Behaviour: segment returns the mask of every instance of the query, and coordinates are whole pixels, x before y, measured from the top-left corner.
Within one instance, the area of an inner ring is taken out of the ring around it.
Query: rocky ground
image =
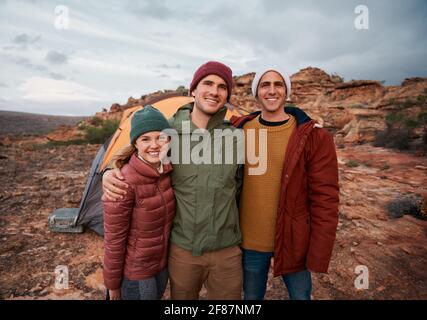
[[[78,207],[91,162],[98,149],[98,145],[59,146],[46,149],[38,146],[48,141],[43,138],[28,137],[20,138],[2,138],[0,140],[0,173],[2,187],[0,191],[0,299],[103,299],[102,265],[103,245],[102,238],[89,230],[81,234],[69,234],[51,233],[47,227],[47,217],[57,207]],[[313,275],[313,299],[427,299],[427,222],[408,215],[398,219],[388,219],[385,208],[386,203],[398,195],[426,193],[427,183],[427,158],[413,156],[368,145],[346,146],[338,150],[340,167],[341,201],[339,226],[329,274],[325,275]],[[269,277],[267,299],[281,299],[288,297],[280,279]],[[69,266],[69,289],[55,289],[55,268],[59,265]],[[354,282],[358,276],[355,270],[360,265],[366,266],[369,273],[369,289],[356,289]],[[348,160],[358,163],[358,167],[347,167]],[[168,289],[164,298],[169,299]]]
[[[0,110],[0,135],[6,135],[23,134],[34,135],[45,134],[54,130],[60,126],[74,126],[79,122],[88,118],[89,117],[66,116],[60,116],[37,114],[22,112],[6,111]]]

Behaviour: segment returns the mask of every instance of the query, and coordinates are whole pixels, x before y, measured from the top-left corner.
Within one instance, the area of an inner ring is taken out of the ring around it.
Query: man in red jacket
[[[247,160],[244,169],[243,187],[240,197],[240,220],[243,242],[243,286],[245,299],[264,299],[271,258],[274,257],[274,276],[281,275],[289,293],[290,299],[311,299],[311,272],[327,272],[335,238],[338,215],[339,192],[337,158],[333,139],[331,135],[304,112],[296,107],[284,107],[291,94],[291,83],[287,72],[283,72],[278,68],[267,68],[255,74],[252,86],[253,93],[260,105],[261,110],[244,117],[230,119],[234,126],[241,128],[246,132],[254,129],[256,138],[261,130],[267,133],[267,170],[261,175],[252,175],[250,169],[252,165]],[[259,151],[259,139],[254,146],[246,146]]]

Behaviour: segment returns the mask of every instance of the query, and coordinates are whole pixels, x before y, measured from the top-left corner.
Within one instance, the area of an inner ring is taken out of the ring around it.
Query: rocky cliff
[[[415,113],[421,109],[427,110],[426,101],[417,97],[427,97],[427,78],[413,78],[405,80],[401,86],[383,86],[380,81],[364,80],[353,80],[345,83],[338,75],[330,75],[318,68],[308,67],[291,76],[292,90],[291,103],[301,107],[313,118],[317,120],[326,127],[332,130],[336,135],[337,142],[364,143],[373,141],[377,131],[385,130],[385,117],[389,112],[402,107],[410,113]],[[257,104],[251,93],[251,82],[255,74],[251,73],[235,78],[234,92],[231,102],[243,111],[253,111],[257,109]]]
[[[299,71],[291,76],[292,88],[292,94],[290,103],[297,105],[306,111],[310,116],[335,133],[336,143],[361,143],[372,142],[375,137],[375,133],[385,129],[385,117],[388,113],[398,109],[405,109],[405,113],[414,114],[422,110],[427,110],[427,78],[413,78],[407,79],[399,86],[384,86],[380,81],[366,80],[354,80],[346,82],[338,75],[330,75],[318,68],[309,67]],[[146,105],[166,96],[177,95],[188,95],[188,89],[181,87],[176,90],[159,91],[136,98],[130,97],[125,104],[115,103],[107,110],[98,113],[94,116],[104,119],[120,119],[123,111],[128,108],[139,105]],[[230,102],[234,106],[243,114],[257,110],[258,106],[251,92],[251,84],[255,73],[250,73],[233,78],[235,82]],[[50,140],[78,139],[80,132],[74,128],[64,127],[48,136]]]

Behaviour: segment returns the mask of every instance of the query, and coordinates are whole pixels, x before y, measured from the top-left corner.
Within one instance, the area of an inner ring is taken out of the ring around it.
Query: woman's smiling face
[[[161,152],[165,149],[167,142],[168,144],[169,139],[167,135],[159,131],[148,132],[143,134],[137,138],[135,142],[135,146],[138,151],[138,155],[148,162],[153,165],[159,165],[161,161]]]

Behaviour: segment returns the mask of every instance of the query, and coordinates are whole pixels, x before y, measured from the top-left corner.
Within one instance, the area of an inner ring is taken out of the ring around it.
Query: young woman
[[[129,186],[127,193],[120,201],[108,201],[104,194],[102,199],[104,208],[104,243],[105,247],[104,266],[104,282],[111,300],[127,299],[142,300],[148,300],[161,299],[165,290],[168,278],[167,269],[167,256],[170,231],[175,211],[175,199],[170,180],[171,164],[162,164],[161,158],[167,148],[168,136],[160,131],[169,128],[168,120],[158,110],[151,106],[147,106],[137,112],[132,119],[130,132],[131,144],[120,152],[112,161],[115,167],[120,168]]]

